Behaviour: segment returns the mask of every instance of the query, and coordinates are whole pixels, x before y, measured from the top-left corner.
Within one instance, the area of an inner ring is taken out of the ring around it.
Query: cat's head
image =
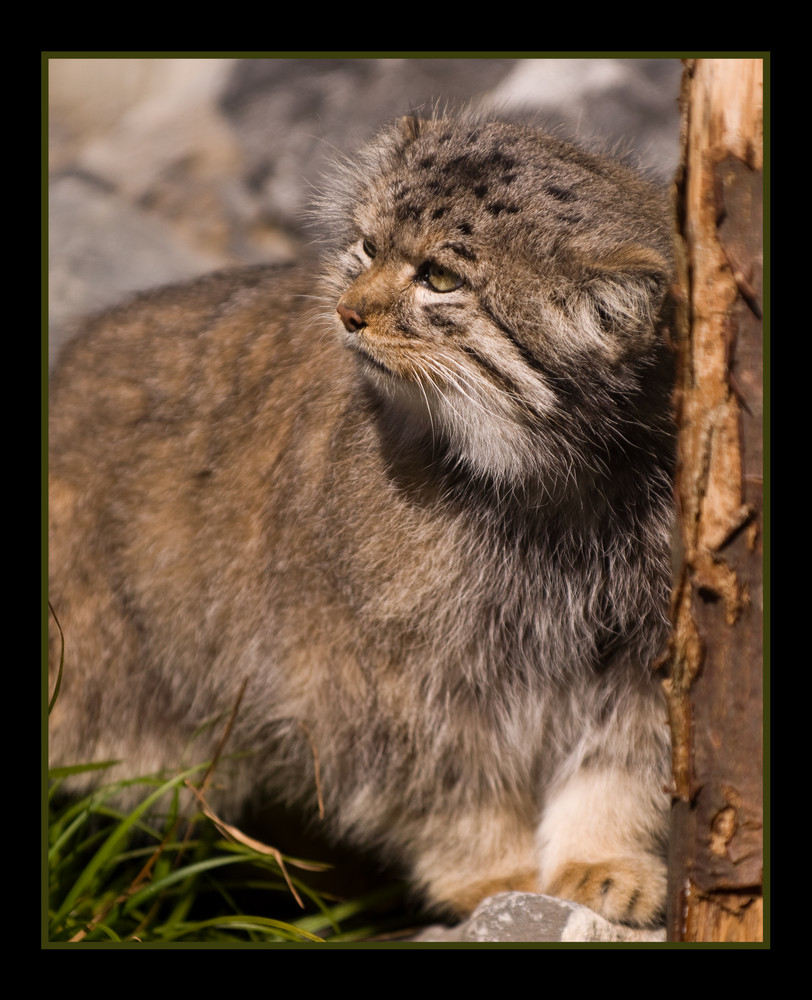
[[[339,333],[356,354],[365,376],[422,433],[442,436],[452,456],[480,474],[509,482],[529,476],[565,481],[580,467],[594,467],[600,435],[620,439],[630,424],[640,424],[639,400],[652,394],[644,381],[662,352],[661,312],[672,277],[670,222],[663,194],[624,166],[601,156],[592,155],[535,129],[468,118],[424,120],[402,119],[361,153],[346,176],[344,210],[338,217],[344,245],[328,269],[335,295]]]

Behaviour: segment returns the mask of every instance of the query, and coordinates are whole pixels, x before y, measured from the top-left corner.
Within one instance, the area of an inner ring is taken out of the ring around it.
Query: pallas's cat
[[[296,800],[331,834],[404,864],[429,903],[462,915],[494,891],[525,888],[579,900],[618,922],[649,925],[662,913],[669,756],[666,717],[653,667],[667,634],[672,442],[666,305],[672,274],[669,219],[663,195],[626,168],[530,128],[475,119],[400,120],[350,161],[328,200],[335,243],[323,266],[252,267],[149,293],[90,321],[65,351],[51,393],[50,599],[65,633],[64,676],[51,727],[52,761],[122,759],[118,775],[178,766],[184,759],[205,760],[222,733],[204,722],[227,716],[248,679],[227,750],[250,752],[221,767],[219,809],[231,815],[250,795]],[[317,784],[323,800],[324,819],[316,818]]]

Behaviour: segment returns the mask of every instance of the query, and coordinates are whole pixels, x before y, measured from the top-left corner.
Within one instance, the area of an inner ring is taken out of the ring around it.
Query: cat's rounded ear
[[[399,118],[395,124],[395,130],[397,135],[404,143],[408,143],[417,139],[421,133],[421,128],[422,122],[414,116],[407,115]]]
[[[672,268],[669,262],[653,248],[640,245],[626,245],[615,249],[586,265],[586,273],[590,275],[586,287],[594,332],[604,341],[623,353],[630,348],[641,347],[655,335],[661,310],[672,280]]]

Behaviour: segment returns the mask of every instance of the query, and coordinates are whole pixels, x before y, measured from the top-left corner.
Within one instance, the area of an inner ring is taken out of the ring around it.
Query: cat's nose
[[[337,311],[341,319],[346,330],[351,333],[356,332],[366,326],[365,322],[358,312],[353,309],[346,306],[339,302],[337,307]]]

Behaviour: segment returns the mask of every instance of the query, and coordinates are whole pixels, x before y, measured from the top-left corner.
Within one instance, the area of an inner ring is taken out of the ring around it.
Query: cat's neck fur
[[[663,610],[669,583],[657,560],[670,526],[669,448],[662,445],[668,431],[626,428],[624,442],[607,445],[606,466],[581,467],[565,482],[550,483],[530,474],[511,482],[472,470],[433,427],[405,420],[403,410],[357,372],[346,400],[338,447],[360,457],[365,464],[354,486],[332,483],[329,489],[339,521],[356,506],[347,497],[347,489],[377,492],[382,484],[414,516],[416,544],[396,554],[401,565],[410,564],[416,581],[421,577],[420,561],[431,556],[433,577],[441,592],[416,583],[408,598],[408,610],[387,608],[392,620],[432,620],[433,641],[466,648],[476,634],[476,658],[447,655],[447,664],[463,664],[469,679],[511,684],[519,676],[534,684],[571,670],[574,659],[588,672],[603,667],[614,652],[614,637],[625,635],[624,656],[652,660],[667,626]],[[615,573],[614,566],[639,567],[639,574]],[[501,669],[506,656],[514,665],[513,679]],[[456,587],[461,595],[459,604],[449,603],[447,594]],[[353,569],[363,572],[363,555]],[[366,580],[357,583],[358,592],[365,590]],[[371,532],[386,527],[372,523]],[[448,614],[447,628],[440,622]]]

